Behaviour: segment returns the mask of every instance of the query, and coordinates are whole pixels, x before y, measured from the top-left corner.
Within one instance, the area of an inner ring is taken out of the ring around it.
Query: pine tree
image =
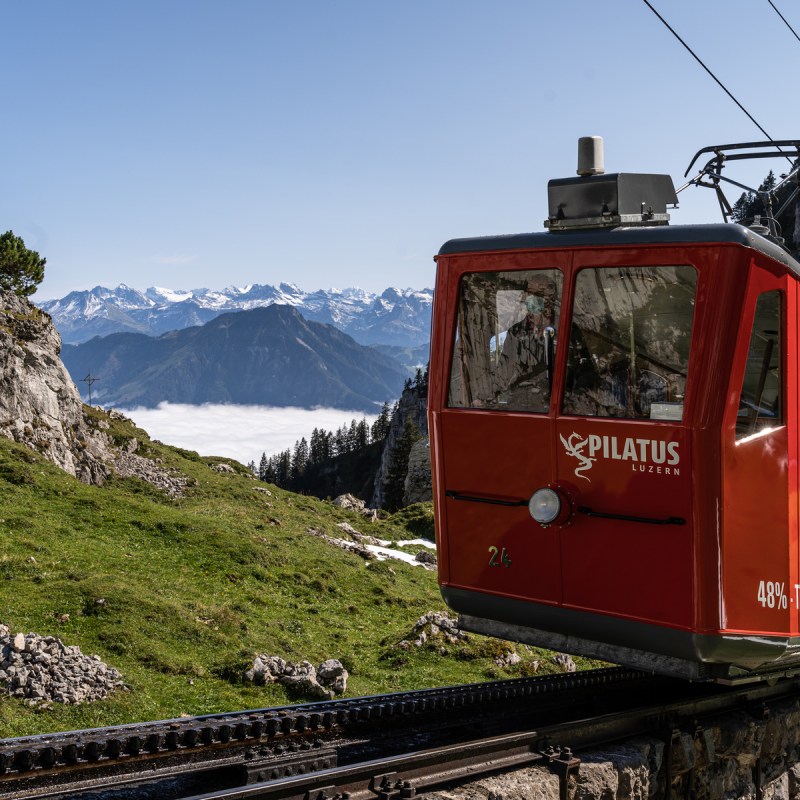
[[[9,230],[0,235],[0,289],[10,290],[21,296],[28,296],[34,293],[44,277],[45,258],[40,257],[38,252],[28,249],[22,238],[14,235],[13,231]]]
[[[749,210],[754,201],[755,197],[752,193],[742,193],[736,202],[732,205],[732,220],[735,222],[741,222],[748,218],[749,214]]]
[[[276,468],[275,483],[282,488],[288,488],[291,478],[291,451],[287,449],[278,455],[277,459]]]
[[[324,459],[323,452],[324,432],[315,427],[311,434],[309,442],[309,457],[308,462],[310,466],[316,466],[322,463]]]
[[[748,224],[752,222],[755,217],[766,213],[766,208],[761,193],[771,191],[776,184],[776,177],[771,170],[761,184],[760,183],[756,194],[750,191],[743,193],[733,205],[731,217],[732,221]]]
[[[767,176],[758,188],[759,192],[763,192],[770,191],[775,187],[777,181],[775,176],[772,170],[770,170]]]
[[[348,452],[347,447],[347,432],[344,426],[341,426],[336,432],[334,439],[334,448],[332,456],[338,456]]]
[[[323,429],[320,431],[319,446],[320,459],[319,463],[323,463],[333,458],[334,454],[333,433]]]
[[[291,481],[294,482],[298,480],[302,477],[306,470],[308,462],[309,452],[308,443],[304,437],[295,444],[292,456],[291,469]]]
[[[347,432],[348,452],[355,452],[358,448],[358,425],[355,419],[352,419]]]
[[[355,445],[357,450],[360,450],[368,446],[369,442],[369,425],[364,417],[356,426],[356,438]]]
[[[388,403],[384,402],[382,406],[380,414],[371,427],[371,438],[372,442],[380,442],[384,440],[388,434],[390,426],[390,409]]]

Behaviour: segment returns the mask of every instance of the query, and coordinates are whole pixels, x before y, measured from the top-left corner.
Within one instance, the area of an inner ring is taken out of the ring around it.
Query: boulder
[[[448,643],[453,644],[460,640],[467,640],[469,636],[458,628],[457,619],[453,618],[442,612],[430,611],[418,619],[411,631],[398,645],[401,649],[408,649],[412,643],[418,647],[422,647],[432,637],[438,637]]]
[[[358,498],[353,495],[348,493],[336,497],[333,501],[334,505],[341,508],[359,513],[370,521],[377,521],[377,509],[367,508],[365,501]]]
[[[418,552],[415,556],[416,561],[425,565],[430,565],[435,567],[437,564],[437,558],[435,554],[426,550]]]
[[[360,499],[351,494],[347,493],[336,497],[333,501],[334,505],[340,508],[360,512],[364,510],[366,503]]]
[[[576,666],[573,660],[568,654],[558,653],[553,656],[553,661],[565,672],[571,673],[576,671]]]
[[[244,679],[259,684],[278,682],[285,686],[294,693],[318,699],[331,699],[336,695],[343,694],[346,690],[349,674],[340,661],[333,659],[325,660],[317,669],[309,661],[289,662],[280,657],[261,654],[254,658],[253,666],[245,672]]]
[[[329,688],[335,695],[341,695],[346,691],[349,674],[340,661],[336,659],[329,659],[322,663],[317,670],[317,677],[320,683]]]

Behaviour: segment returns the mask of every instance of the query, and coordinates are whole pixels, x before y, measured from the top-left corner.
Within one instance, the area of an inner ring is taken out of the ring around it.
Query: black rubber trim
[[[445,496],[455,500],[464,501],[484,503],[489,504],[514,507],[521,506],[528,506],[528,500],[506,500],[498,498],[483,497],[461,494],[454,491],[445,491]]]
[[[664,519],[660,519],[610,513],[597,512],[590,508],[586,507],[578,507],[578,512],[587,516],[601,518],[658,525],[686,525],[686,519],[679,517],[671,517]]]

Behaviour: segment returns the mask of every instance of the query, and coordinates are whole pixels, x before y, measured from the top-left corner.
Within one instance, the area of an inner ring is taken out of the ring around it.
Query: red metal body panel
[[[600,437],[603,441],[592,469],[579,479],[574,476],[576,461],[560,448],[558,455],[558,484],[566,488],[576,507],[587,507],[597,511],[657,519],[682,518],[686,525],[658,525],[593,517],[578,513],[559,533],[563,556],[563,602],[566,606],[621,615],[634,619],[689,629],[692,623],[693,574],[693,534],[691,478],[691,444],[689,432],[678,426],[625,421],[560,418],[556,427],[560,436]]]
[[[798,297],[797,280],[783,265],[740,245],[696,243],[683,246],[667,245],[453,254],[439,257],[430,374],[429,408],[440,584],[517,598],[703,634],[733,632],[797,635],[800,606],[800,568],[798,548]],[[567,365],[567,345],[575,278],[581,269],[627,266],[692,265],[698,272],[691,350],[683,419],[678,422],[573,416],[560,412]],[[564,278],[550,413],[516,413],[447,407],[447,393],[456,319],[456,300],[460,278],[469,272],[560,268]],[[783,356],[784,423],[774,430],[736,442],[736,415],[758,294],[777,289],[783,292],[784,351]],[[536,488],[555,486],[569,499],[574,511],[566,523],[544,528],[532,520],[525,506],[499,507],[445,497],[445,492],[499,498],[528,498]],[[787,607],[762,605],[757,598],[761,580],[782,585]],[[589,516],[585,509],[654,519],[682,519],[686,523],[659,525]],[[596,459],[578,473],[579,463],[566,444],[591,438]],[[492,563],[491,548],[508,553],[511,565]]]
[[[462,587],[480,586],[482,590],[553,603],[561,603],[561,572],[559,534],[557,528],[542,529],[534,524],[526,506],[502,507],[447,498],[445,502],[448,524],[454,536],[448,556],[449,582]],[[551,424],[546,416],[474,412],[467,414],[447,413],[442,416],[442,435],[454,450],[454,458],[447,460],[445,471],[448,488],[457,492],[511,498],[528,498],[532,488],[549,484],[552,480],[552,466],[547,458],[537,458],[533,454],[550,450]],[[506,566],[502,560],[503,549],[512,565]],[[492,547],[498,549],[492,566]]]
[[[797,563],[790,560],[790,540],[796,541],[796,461],[791,470],[794,486],[790,493],[789,438],[796,440],[796,414],[784,414],[783,425],[736,441],[735,428],[739,396],[758,297],[764,292],[779,290],[783,296],[783,323],[785,327],[796,319],[796,283],[784,274],[775,274],[753,259],[749,270],[746,295],[740,314],[741,321],[730,378],[722,431],[723,465],[723,490],[721,628],[725,630],[770,633],[789,633],[797,628],[797,600],[794,589]],[[757,599],[762,580],[766,584],[779,584],[782,589],[772,592],[774,600],[763,604]],[[794,342],[790,349],[795,359],[787,359],[788,352],[784,353],[783,373],[797,368]],[[795,525],[790,529],[790,516],[794,518]],[[790,508],[792,501],[795,505],[794,514]]]

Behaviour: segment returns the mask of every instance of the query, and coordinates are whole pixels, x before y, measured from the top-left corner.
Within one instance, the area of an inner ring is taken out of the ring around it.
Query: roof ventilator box
[[[669,223],[668,205],[677,206],[677,195],[670,175],[629,173],[604,174],[602,137],[582,137],[579,141],[578,178],[553,179],[548,182],[548,218],[544,224],[552,231],[616,227],[626,225],[664,225]]]

